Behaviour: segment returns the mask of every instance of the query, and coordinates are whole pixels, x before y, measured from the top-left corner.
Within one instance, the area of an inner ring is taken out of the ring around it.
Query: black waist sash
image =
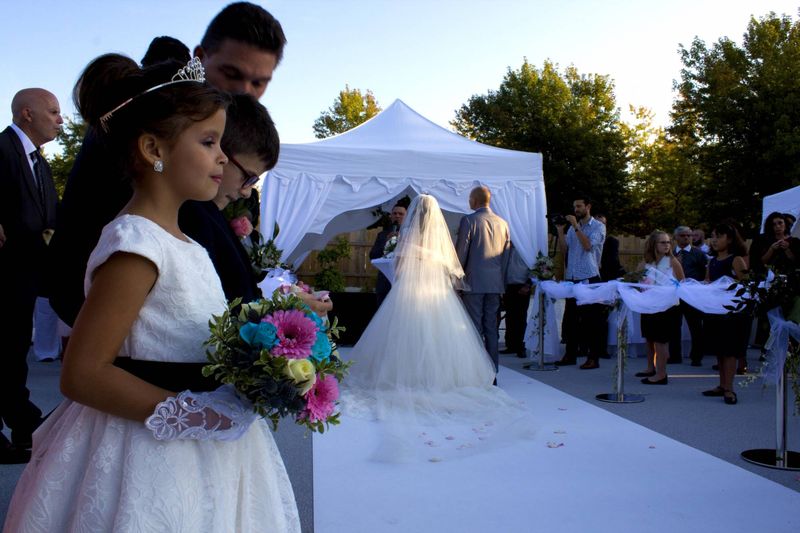
[[[198,392],[212,391],[218,388],[221,384],[212,377],[204,377],[201,369],[209,363],[185,363],[137,360],[126,357],[116,357],[114,365],[158,387],[175,392],[180,392],[187,390]]]

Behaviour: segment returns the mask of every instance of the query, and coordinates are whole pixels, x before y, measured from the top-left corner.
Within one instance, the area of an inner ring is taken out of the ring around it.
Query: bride
[[[439,460],[448,455],[462,455],[522,431],[527,434],[530,430],[525,410],[504,392],[492,385],[495,375],[493,364],[473,323],[456,292],[463,284],[464,272],[460,264],[447,226],[436,199],[423,193],[413,199],[401,229],[395,253],[395,278],[391,290],[349,356],[353,363],[344,402],[345,412],[350,415],[369,416],[383,423],[387,431],[376,457],[386,460],[404,460],[424,449],[429,460]]]

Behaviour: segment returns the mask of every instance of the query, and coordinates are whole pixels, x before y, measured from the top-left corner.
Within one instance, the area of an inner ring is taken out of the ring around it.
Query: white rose
[[[315,383],[316,379],[316,370],[312,362],[307,359],[289,359],[284,374],[291,379],[297,385],[301,395],[306,394]]]

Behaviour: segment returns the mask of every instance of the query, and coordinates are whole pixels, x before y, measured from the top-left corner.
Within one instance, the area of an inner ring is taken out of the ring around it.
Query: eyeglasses
[[[242,179],[242,184],[241,188],[251,187],[257,183],[260,178],[258,175],[252,174],[248,171],[231,155],[227,155],[229,161],[233,163],[243,174]]]
[[[671,241],[657,241],[657,244],[671,244]]]

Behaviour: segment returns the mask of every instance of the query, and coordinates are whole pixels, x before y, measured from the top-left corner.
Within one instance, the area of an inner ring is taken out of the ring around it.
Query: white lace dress
[[[7,514],[4,531],[11,533],[36,532],[300,532],[299,521],[292,488],[270,430],[263,420],[254,423],[242,438],[233,442],[203,441],[157,441],[142,423],[117,417],[66,399],[34,434],[33,456],[18,483]],[[180,241],[146,218],[126,214],[106,226],[86,268],[91,273],[118,250],[145,256],[157,266],[160,274],[118,355],[148,360],[178,362],[204,362],[205,352],[202,343],[208,336],[208,318],[224,308],[225,300],[221,285],[205,249],[196,243]],[[92,282],[87,274],[86,289]]]

